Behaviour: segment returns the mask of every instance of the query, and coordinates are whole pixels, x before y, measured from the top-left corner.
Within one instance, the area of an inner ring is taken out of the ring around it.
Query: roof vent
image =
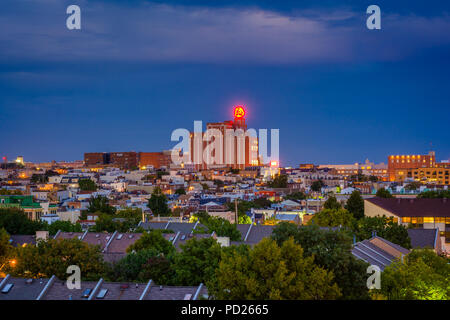
[[[97,234],[95,236],[96,238],[100,238],[98,237],[101,235]]]
[[[85,289],[82,294],[82,298],[89,298],[90,294],[92,290],[93,289],[87,288],[89,289]]]
[[[133,235],[131,234],[127,237],[130,239],[134,238],[133,237]]]
[[[119,234],[117,237],[117,240],[120,240],[123,236],[123,234]]]
[[[184,236],[183,234],[181,237],[181,240],[185,240],[186,238],[185,234]]]
[[[108,291],[108,289],[101,289],[97,296],[95,297],[98,299],[103,299],[106,295]]]
[[[160,292],[161,291],[163,290],[163,286],[161,285],[159,288]]]
[[[33,279],[31,278],[27,279],[26,279],[25,283],[28,284],[29,284],[33,283]]]
[[[10,293],[9,292],[12,288],[14,285],[15,284],[9,283],[5,285],[1,292],[4,294]]]

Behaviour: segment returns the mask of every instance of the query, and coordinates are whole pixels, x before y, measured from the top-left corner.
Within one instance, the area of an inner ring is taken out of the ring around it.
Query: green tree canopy
[[[231,241],[237,241],[241,240],[241,233],[237,229],[236,225],[231,223],[227,220],[222,218],[209,216],[209,214],[203,211],[204,212],[199,212],[194,215],[199,219],[200,223],[206,227],[206,232],[209,233],[215,232],[218,236],[229,237]],[[194,233],[205,233],[205,229],[200,227],[195,230]]]
[[[359,191],[358,190],[354,190],[347,201],[345,207],[353,216],[356,219],[360,219],[364,217],[364,201]]]
[[[0,267],[2,267],[9,259],[13,252],[13,246],[9,243],[10,237],[9,235],[4,228],[0,228]]]
[[[174,275],[169,258],[154,249],[145,249],[130,253],[113,265],[111,267],[107,276],[110,281],[119,282],[125,281],[142,282],[147,282],[151,279],[156,283],[160,285],[167,285],[172,284]]]
[[[273,180],[268,182],[268,186],[274,188],[285,188],[287,187],[288,179],[287,175],[283,174],[279,174],[275,176]]]
[[[35,247],[31,245],[23,247],[16,248],[17,265],[9,270],[12,275],[20,277],[30,277],[34,278],[41,277],[50,277],[54,275],[60,279],[66,279],[67,275],[66,270],[71,265],[76,265],[80,267],[82,280],[96,280],[104,274],[105,270],[105,266],[99,246],[92,246],[78,239],[51,239],[47,241],[39,241]]]
[[[377,235],[385,239],[401,246],[408,249],[411,248],[411,241],[407,232],[407,228],[393,221],[393,218],[384,216],[380,217],[365,217],[355,222],[351,228],[351,232],[355,235],[358,241],[371,238],[374,231]]]
[[[159,187],[156,187],[153,191],[151,197],[148,202],[148,206],[152,211],[152,212],[156,217],[157,215],[164,216],[170,216],[171,212],[167,204],[167,199],[165,195],[164,195]]]
[[[181,251],[174,256],[174,262],[173,267],[176,274],[176,284],[179,285],[194,286],[203,283],[214,281],[215,277],[215,271],[218,267],[221,256],[221,247],[214,238],[205,238],[199,239],[193,238],[188,240],[185,244],[180,245]]]
[[[161,230],[156,230],[156,229],[149,232],[144,232],[140,238],[127,248],[128,253],[135,251],[137,252],[141,250],[152,249],[159,253],[166,255],[173,253],[175,249],[171,242],[165,239]]]
[[[82,228],[80,224],[78,223],[74,224],[69,221],[64,221],[58,220],[46,226],[46,230],[48,230],[50,235],[54,235],[60,230],[64,232],[82,232]]]
[[[95,213],[99,212],[107,214],[112,215],[116,213],[116,209],[113,207],[109,205],[109,201],[107,197],[103,196],[96,196],[89,199],[89,205],[87,209],[87,212],[91,213]]]
[[[338,210],[342,208],[342,206],[340,202],[339,203],[335,196],[329,196],[327,200],[325,201],[324,206],[325,209],[333,209]]]
[[[450,198],[450,190],[440,190],[436,191],[425,191],[418,194],[417,198]]]
[[[185,195],[186,193],[185,189],[183,188],[179,188],[175,190],[175,194],[180,195]]]
[[[438,256],[431,250],[412,250],[412,252],[405,257],[403,262],[397,261],[386,267],[381,276],[381,294],[388,299],[393,300],[449,300],[450,298],[450,266],[447,259]]]
[[[306,300],[335,299],[341,295],[338,285],[333,284],[333,274],[315,265],[313,257],[304,257],[302,248],[291,239],[284,242],[280,248],[274,240],[266,238],[252,248],[242,249],[235,248],[224,251],[216,273],[216,281],[207,283],[209,293],[217,299],[228,300],[277,300],[284,299],[293,300],[297,299]]]
[[[285,196],[284,198],[287,200],[295,200],[293,201],[305,200],[307,197],[305,193],[300,191],[296,192],[294,192]]]
[[[380,188],[376,193],[376,196],[382,198],[393,198],[393,195],[389,192],[390,191],[384,188]]]
[[[342,208],[340,209],[324,209],[319,212],[314,214],[312,218],[307,224],[315,224],[319,226],[328,227],[347,226],[351,226],[353,223],[353,215],[347,210]]]
[[[89,179],[80,179],[78,182],[79,187],[81,191],[97,191],[97,185],[93,180]]]
[[[314,255],[314,262],[321,267],[333,272],[335,277],[335,281],[343,293],[341,299],[369,299],[369,293],[366,284],[367,276],[366,271],[368,266],[365,262],[358,260],[351,254],[352,240],[350,236],[344,231],[323,230],[316,226],[303,226],[299,227],[287,222],[282,222],[275,227],[272,234],[272,238],[280,245],[291,238],[304,249],[304,256],[309,257]]]
[[[311,185],[311,187],[310,187],[312,191],[316,192],[320,192],[323,186],[324,186],[324,182],[320,179],[319,180],[315,180]]]
[[[39,230],[46,230],[46,224],[40,221],[33,221],[29,219],[25,213],[21,210],[13,208],[9,208],[7,209],[0,209],[0,228],[4,228],[9,234],[14,235],[18,234],[25,235],[30,235],[35,234]]]
[[[0,188],[0,195],[23,195],[22,191],[20,190],[10,190],[2,188],[1,190]]]

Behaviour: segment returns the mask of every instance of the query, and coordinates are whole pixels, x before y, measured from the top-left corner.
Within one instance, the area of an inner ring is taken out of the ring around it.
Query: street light
[[[9,263],[11,266],[12,267],[14,268],[17,262],[15,259],[11,259],[13,260],[10,260],[6,262],[0,267],[0,272],[4,267],[5,265]]]

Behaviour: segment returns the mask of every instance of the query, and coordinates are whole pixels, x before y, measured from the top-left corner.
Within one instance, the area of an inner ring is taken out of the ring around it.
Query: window
[[[424,217],[424,221],[422,222],[427,223],[434,223],[434,217]]]
[[[435,223],[445,223],[445,217],[436,217],[435,219]]]
[[[402,220],[403,223],[411,223],[411,217],[403,217]]]

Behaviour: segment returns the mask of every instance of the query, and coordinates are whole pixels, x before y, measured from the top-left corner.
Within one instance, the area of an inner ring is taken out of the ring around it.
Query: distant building
[[[0,208],[13,208],[22,209],[29,219],[34,220],[39,220],[43,213],[43,209],[39,203],[33,201],[33,196],[15,195],[5,195],[0,197]]]
[[[394,221],[405,226],[411,226],[414,228],[435,229],[439,229],[441,243],[443,244],[442,251],[446,251],[450,254],[450,201],[447,199],[421,199],[383,198],[374,197],[364,200],[364,214],[369,217],[382,216],[393,217]]]
[[[427,168],[434,167],[436,163],[435,156],[435,151],[430,151],[428,155],[390,155],[388,158],[388,167],[389,181],[396,181],[396,170],[398,173],[398,169],[403,169],[405,170],[410,169]]]

